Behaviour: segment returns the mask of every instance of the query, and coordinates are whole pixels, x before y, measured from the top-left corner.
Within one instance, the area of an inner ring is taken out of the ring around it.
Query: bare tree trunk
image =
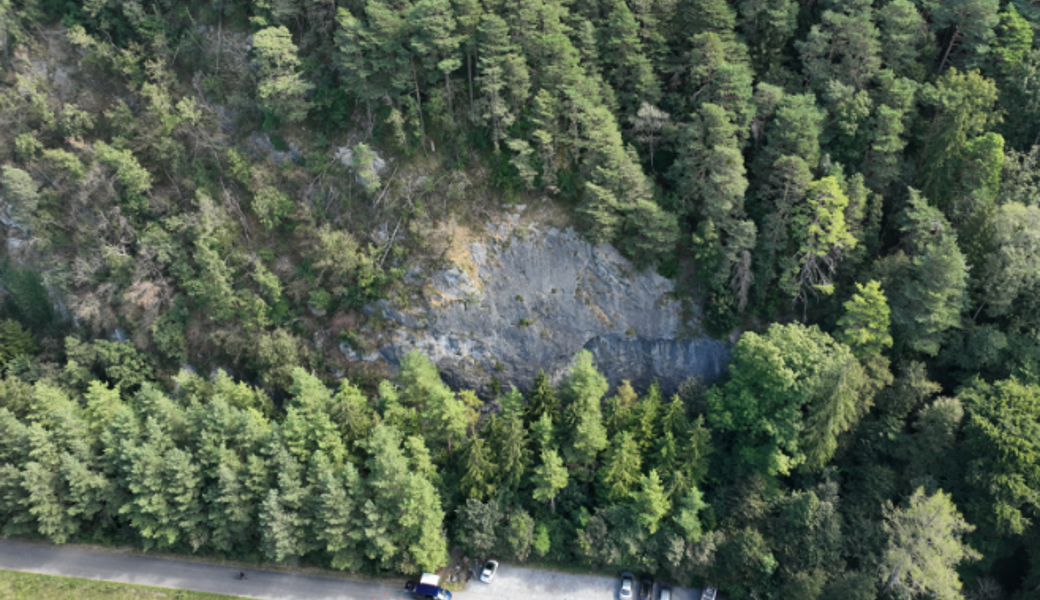
[[[472,53],[467,53],[467,66],[469,89],[469,108],[472,115],[474,103],[474,93],[472,69]]]
[[[959,35],[959,27],[955,29],[955,30],[939,67],[938,71],[940,74],[943,70],[946,64],[951,51],[955,44]]]
[[[450,82],[450,74],[445,71],[444,75],[449,113],[454,116],[452,90]]]
[[[413,80],[415,88],[415,94],[417,102],[417,107],[421,130],[421,137],[420,144],[426,152],[425,142],[426,138],[423,111],[422,107],[418,81],[417,72],[413,64]]]

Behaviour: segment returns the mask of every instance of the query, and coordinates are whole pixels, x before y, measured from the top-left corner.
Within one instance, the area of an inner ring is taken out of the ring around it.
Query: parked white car
[[[499,562],[494,560],[488,560],[485,564],[480,576],[480,580],[484,583],[490,583],[493,579],[499,566]]]
[[[621,585],[619,591],[619,600],[631,600],[634,596],[635,577],[630,573],[626,572],[621,575]]]

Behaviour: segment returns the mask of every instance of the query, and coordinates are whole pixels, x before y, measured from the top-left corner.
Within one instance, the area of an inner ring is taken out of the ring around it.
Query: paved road
[[[0,569],[47,574],[222,594],[267,600],[412,600],[401,586],[356,581],[347,579],[248,569],[246,581],[235,580],[239,568],[91,548],[57,546],[0,540]],[[618,583],[616,578],[558,573],[504,565],[491,585],[471,581],[466,590],[455,595],[459,600],[616,600]],[[673,600],[695,600],[699,598],[699,590],[674,589]]]

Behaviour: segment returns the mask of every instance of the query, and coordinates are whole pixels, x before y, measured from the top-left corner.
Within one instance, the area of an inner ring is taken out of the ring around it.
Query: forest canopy
[[[380,573],[437,569],[453,546],[481,556],[650,572],[684,585],[714,583],[732,598],[1030,598],[1040,586],[1040,256],[1040,7],[1026,0],[98,0],[0,1],[0,220],[7,236],[0,268],[0,513],[4,535],[108,543]],[[636,265],[676,280],[676,294],[708,334],[734,341],[730,371],[718,382],[689,380],[677,390],[610,385],[586,351],[565,372],[542,374],[523,390],[504,390],[492,372],[481,390],[451,389],[427,357],[412,352],[394,373],[347,361],[341,346],[365,354],[386,324],[373,306],[428,294],[408,281],[458,255],[468,227],[500,218],[499,208],[537,202],[580,230],[591,243],[611,243]]]

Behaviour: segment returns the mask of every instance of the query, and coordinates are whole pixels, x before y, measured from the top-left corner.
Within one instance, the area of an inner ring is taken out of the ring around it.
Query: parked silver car
[[[621,584],[618,595],[620,600],[632,600],[635,593],[634,586],[635,588],[635,578],[633,574],[625,571],[621,576]]]
[[[490,583],[497,572],[499,566],[499,562],[494,560],[488,560],[485,564],[480,576],[481,583]]]

